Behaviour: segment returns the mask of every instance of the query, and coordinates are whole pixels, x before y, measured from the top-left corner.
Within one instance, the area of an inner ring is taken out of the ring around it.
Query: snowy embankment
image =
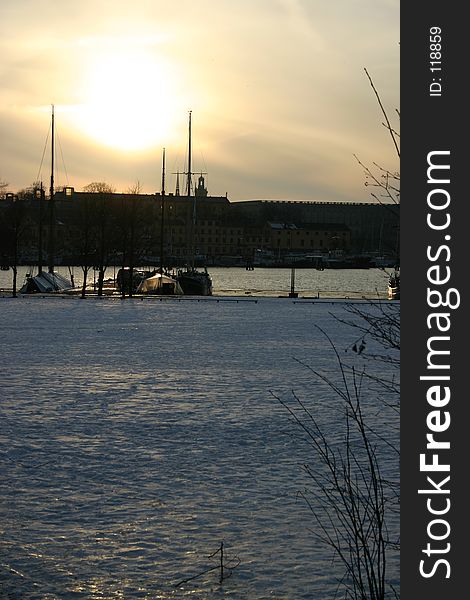
[[[344,302],[296,302],[286,299],[230,300],[129,300],[26,297],[19,299],[0,299],[2,386],[0,445],[0,588],[8,598],[133,598],[276,599],[331,598],[342,570],[330,564],[331,553],[316,542],[308,528],[314,526],[308,507],[295,493],[307,484],[300,465],[309,460],[307,448],[286,412],[269,392],[285,397],[292,391],[312,402],[325,427],[334,435],[337,418],[328,391],[297,358],[335,378],[335,363],[327,341],[315,324],[326,330],[342,353],[357,339],[357,332],[340,324],[331,314],[344,317]],[[216,570],[175,588],[175,584],[217,564],[209,557],[224,540],[228,563],[237,556],[241,563],[220,586]],[[365,362],[355,354],[350,360]]]

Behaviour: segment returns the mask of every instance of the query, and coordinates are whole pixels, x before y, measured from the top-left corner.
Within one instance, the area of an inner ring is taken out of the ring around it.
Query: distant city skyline
[[[55,105],[57,132],[56,185],[80,188],[93,181],[105,181],[121,192],[140,183],[145,194],[161,190],[161,148],[166,147],[167,192],[175,191],[175,172],[187,169],[187,122],[189,109],[193,116],[193,172],[205,171],[209,194],[237,200],[265,199],[371,202],[370,190],[364,184],[364,174],[354,154],[367,166],[375,162],[393,171],[400,167],[364,67],[369,71],[394,126],[399,130],[399,0],[205,0],[168,3],[161,0],[106,1],[1,0],[0,15],[1,86],[0,91],[0,180],[8,182],[10,191],[19,191],[40,177],[48,187],[50,160],[46,143],[50,122],[51,103]]]

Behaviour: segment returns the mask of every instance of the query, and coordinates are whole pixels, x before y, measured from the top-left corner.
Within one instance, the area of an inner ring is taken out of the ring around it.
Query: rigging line
[[[206,189],[208,189],[208,181],[209,181],[207,165],[204,156],[203,152],[200,148],[199,151],[199,152],[201,156],[203,167],[203,171],[205,175]]]
[[[184,175],[186,175],[187,178],[188,176],[189,160],[189,154],[187,148],[185,152],[184,165],[184,171],[179,174]],[[193,179],[192,175],[194,175],[194,172],[191,166],[191,173],[190,188],[191,192],[194,191]],[[187,189],[187,182],[185,186],[183,186],[185,190],[186,190],[184,195],[186,195]]]
[[[36,178],[36,182],[41,181],[40,177],[44,160],[44,158],[51,130],[51,125],[49,125],[49,127],[45,142],[41,160],[39,169],[38,174]]]
[[[176,176],[176,171],[177,172],[181,174],[180,168],[180,163],[181,159],[179,150],[178,152],[177,150],[175,157],[172,158],[172,161],[170,170],[171,174]],[[176,182],[176,177],[175,178],[175,184]]]
[[[60,139],[59,134],[57,131],[56,136],[58,143],[59,148],[62,161],[63,168],[65,173],[67,187],[69,184],[69,182],[67,170],[66,168],[62,150],[61,142]]]
[[[206,173],[207,171],[207,166],[202,149],[198,149],[201,156],[202,161],[203,165],[203,169]]]

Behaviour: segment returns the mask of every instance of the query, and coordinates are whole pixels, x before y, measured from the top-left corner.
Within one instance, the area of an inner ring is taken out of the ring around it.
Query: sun
[[[176,97],[175,73],[165,61],[157,58],[144,49],[116,50],[99,56],[93,62],[86,75],[84,89],[85,101],[79,108],[77,118],[79,128],[87,135],[103,145],[126,151],[138,151],[163,143],[170,135],[175,122],[177,107]]]

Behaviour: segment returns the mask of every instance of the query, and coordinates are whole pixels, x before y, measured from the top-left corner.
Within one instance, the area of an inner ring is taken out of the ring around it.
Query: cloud
[[[364,161],[397,164],[378,106],[362,68],[367,67],[395,124],[399,98],[399,3],[394,0],[267,0],[206,0],[171,3],[156,0],[106,1],[3,0],[0,10],[0,49],[1,55],[0,127],[3,143],[0,156],[3,177],[21,188],[29,184],[41,155],[50,103],[58,105],[58,121],[65,128],[63,142],[71,184],[78,187],[94,179],[105,180],[119,188],[139,179],[153,191],[158,184],[161,146],[167,146],[168,160],[183,166],[187,145],[187,110],[193,109],[195,151],[202,150],[212,193],[226,193],[235,198],[288,196],[293,199],[368,200],[361,171],[352,155],[357,152]],[[150,68],[134,77],[123,69],[116,82],[110,79],[103,96],[109,93],[117,118],[132,119],[133,102],[146,88],[169,99],[170,108],[152,101],[148,119],[171,119],[171,131],[165,139],[155,133],[155,143],[145,151],[123,152],[100,143],[72,121],[74,106],[90,103],[90,73],[104,57],[131,54],[146,56],[150,64],[167,64],[167,77]],[[114,106],[125,96],[119,111]],[[144,78],[152,78],[152,89]]]

